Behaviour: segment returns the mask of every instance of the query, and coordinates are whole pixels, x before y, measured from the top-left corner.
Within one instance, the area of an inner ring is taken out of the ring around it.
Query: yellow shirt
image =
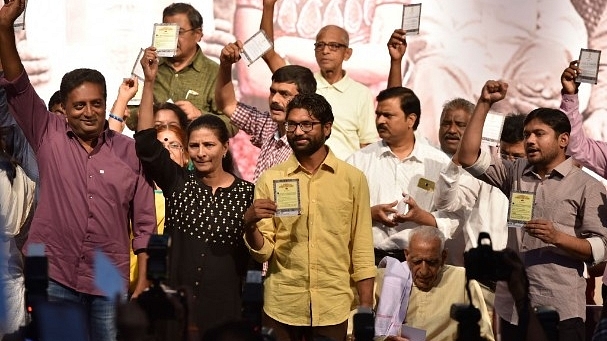
[[[267,277],[264,283],[264,312],[272,318],[285,324],[297,326],[322,326],[340,324],[348,318],[354,295],[349,283],[375,277],[376,271],[374,261],[369,192],[365,176],[356,168],[338,159],[330,152],[316,173],[312,175],[301,167],[294,155],[284,162],[264,172],[256,184],[255,198],[267,198],[274,200],[273,179],[299,179],[301,215],[297,216],[266,218],[258,222],[257,226],[264,237],[264,245],[258,252],[249,248],[253,257],[260,262],[269,261]]]
[[[163,234],[164,229],[165,215],[165,199],[161,190],[154,190],[154,196],[156,212],[157,226],[157,234]],[[129,286],[130,292],[133,292],[136,286],[138,278],[138,272],[137,257],[134,253],[131,246],[130,255],[130,277]]]

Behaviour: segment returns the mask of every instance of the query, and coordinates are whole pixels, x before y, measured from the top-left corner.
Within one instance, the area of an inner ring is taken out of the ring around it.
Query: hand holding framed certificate
[[[243,50],[240,55],[243,59],[247,60],[249,66],[262,56],[269,50],[273,47],[272,42],[268,38],[263,30],[260,30],[243,43]]]
[[[401,28],[405,31],[407,36],[419,34],[420,21],[421,11],[421,3],[417,4],[403,5],[403,10],[402,23]]]
[[[576,82],[582,82],[586,83],[597,84],[598,78],[599,65],[601,52],[600,50],[585,49],[581,49],[578,64],[580,71],[576,79]]]
[[[512,191],[510,199],[510,204],[507,223],[508,227],[514,227],[519,228],[524,226],[524,224],[533,219],[535,193],[527,192],[520,192]]]
[[[299,179],[278,179],[273,181],[274,193],[274,200],[277,206],[275,216],[295,216],[301,214],[301,207],[300,194]]]
[[[156,48],[157,53],[159,57],[174,57],[176,53],[177,48],[177,44],[179,33],[180,28],[178,24],[170,23],[155,23],[154,26],[153,35],[152,46]]]

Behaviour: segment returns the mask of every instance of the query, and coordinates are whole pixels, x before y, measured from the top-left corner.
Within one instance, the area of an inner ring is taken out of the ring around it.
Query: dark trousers
[[[346,337],[348,320],[336,325],[322,326],[311,327],[313,326],[293,326],[282,323],[271,318],[264,312],[262,316],[262,326],[273,329],[275,338],[276,341],[311,341],[320,339],[338,341],[344,341]]]
[[[572,318],[570,319],[563,320],[558,323],[558,341],[585,341],[585,325],[582,318]],[[519,327],[508,322],[500,318],[501,326],[501,341],[519,341],[518,333]]]

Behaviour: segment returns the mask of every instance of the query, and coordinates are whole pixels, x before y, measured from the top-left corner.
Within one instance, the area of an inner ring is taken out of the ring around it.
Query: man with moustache
[[[260,154],[257,161],[254,173],[253,182],[257,181],[261,173],[273,166],[283,162],[291,155],[292,151],[288,143],[285,128],[285,108],[292,98],[298,94],[308,94],[316,92],[316,81],[311,71],[307,68],[296,65],[290,65],[279,68],[272,76],[272,82],[268,99],[270,112],[262,112],[256,108],[237,101],[231,72],[233,63],[240,61],[241,40],[224,46],[220,56],[220,64],[215,91],[216,102],[221,111],[230,118],[233,124],[251,136],[251,143],[260,149]]]
[[[154,102],[159,103],[171,101],[180,107],[187,115],[189,121],[208,113],[217,114],[225,122],[231,136],[235,135],[238,131],[237,127],[231,125],[228,117],[222,115],[215,102],[214,93],[219,65],[204,55],[198,43],[203,38],[203,21],[202,16],[192,5],[184,3],[174,3],[163,9],[163,23],[171,23],[180,25],[176,55],[169,58],[160,58],[158,72],[154,89]]]
[[[508,210],[508,200],[499,189],[473,177],[459,166],[455,157],[447,167],[441,171],[436,188],[435,204],[438,209],[458,214],[464,222],[456,229],[451,237],[445,244],[448,250],[447,263],[453,265],[464,266],[464,252],[477,246],[478,236],[481,231],[490,233],[493,250],[502,250],[507,246],[508,230],[506,223]],[[474,109],[474,104],[462,98],[456,98],[445,104],[441,115],[438,138],[443,151],[452,157],[456,152],[463,134]],[[523,129],[521,120],[520,116],[508,116],[505,120],[500,143],[501,154],[506,158],[511,158],[510,154],[519,155],[522,136]],[[496,283],[492,281],[480,281],[482,291],[491,319],[493,316]]]
[[[597,263],[604,261],[607,242],[605,198],[607,194],[603,185],[574,165],[574,160],[566,155],[571,127],[569,120],[564,113],[556,109],[538,108],[529,113],[524,122],[524,138],[526,158],[508,161],[480,149],[483,125],[487,114],[494,103],[505,98],[508,84],[498,81],[487,81],[463,136],[457,156],[460,163],[474,176],[501,189],[507,197],[512,198],[509,205],[520,204],[520,198],[527,197],[528,206],[520,207],[531,211],[531,219],[514,225],[512,221],[508,224],[519,228],[509,228],[508,246],[520,252],[530,283],[529,298],[533,307],[547,305],[556,308],[560,318],[558,328],[559,340],[584,340],[585,328],[584,324],[586,304],[585,294],[584,263]],[[498,282],[495,301],[496,312],[501,318],[502,340],[516,340],[522,330],[518,327],[519,318],[510,295],[502,282]]]
[[[319,71],[314,73],[317,83],[317,93],[326,98],[332,106],[335,117],[332,136],[326,143],[339,159],[344,160],[359,149],[377,140],[377,134],[373,126],[373,99],[372,94],[368,87],[352,79],[350,73],[343,69],[343,63],[352,57],[353,50],[350,46],[350,35],[343,27],[336,25],[326,25],[319,29],[315,37],[314,48],[314,55]],[[277,0],[264,1],[260,27],[268,36],[270,40],[274,42],[274,8]],[[272,72],[289,63],[272,48],[262,56]]]
[[[386,255],[404,261],[404,251],[407,247],[411,228],[424,225],[438,227],[448,238],[460,223],[454,215],[434,210],[434,202],[435,184],[438,179],[440,171],[448,165],[449,157],[436,148],[416,140],[414,133],[419,123],[421,114],[419,99],[412,90],[402,87],[393,87],[381,91],[377,97],[376,124],[381,141],[372,144],[351,155],[347,161],[362,171],[368,178],[371,196],[371,206],[376,264]],[[408,212],[398,212],[396,208],[400,200],[408,205]]]
[[[260,262],[269,261],[268,276],[264,282],[264,304],[263,325],[274,329],[278,341],[292,341],[311,340],[321,336],[334,340],[344,340],[346,336],[347,321],[354,298],[350,283],[356,283],[359,305],[371,308],[373,303],[373,286],[376,269],[373,262],[371,219],[369,205],[369,190],[365,177],[360,171],[337,158],[325,143],[331,132],[333,117],[331,106],[320,94],[301,94],[294,97],[287,106],[285,130],[293,153],[288,160],[264,172],[257,183],[255,190],[255,206],[245,213],[245,240],[254,259]],[[278,214],[282,204],[279,184],[292,186],[298,192],[299,211],[288,214]]]
[[[455,231],[451,238],[445,242],[450,252],[447,260],[448,264],[463,266],[463,252],[477,246],[478,233],[484,231],[490,234],[494,250],[500,250],[506,247],[507,237],[506,217],[508,208],[508,200],[499,189],[475,178],[461,168],[457,162],[454,157],[448,167],[442,170],[436,187],[437,191],[435,202],[437,209],[460,213],[466,223]],[[474,107],[472,103],[464,99],[458,98],[447,102],[444,106],[440,121],[439,138],[441,149],[451,157],[456,153],[461,137],[465,130]],[[512,161],[525,156],[523,141],[523,122],[526,115],[522,114],[512,114],[505,118],[500,141],[500,154],[502,158]]]
[[[122,289],[126,293],[128,281],[130,232],[133,236],[132,246],[138,256],[139,282],[134,293],[135,297],[145,289],[147,282],[145,278],[147,256],[145,252],[150,235],[156,230],[153,189],[144,177],[141,165],[135,153],[134,140],[111,131],[105,118],[107,93],[105,79],[97,70],[77,69],[67,73],[62,80],[60,88],[65,117],[51,114],[30,83],[16,48],[13,23],[25,8],[25,1],[13,0],[4,4],[0,11],[0,61],[4,68],[4,77],[0,78],[0,86],[4,87],[11,112],[36,154],[40,176],[40,188],[38,204],[31,225],[25,250],[33,243],[43,243],[48,261],[48,297],[50,301],[67,301],[82,305],[87,314],[90,340],[100,341],[116,340],[115,305],[114,298],[105,297],[103,291],[95,285],[95,266],[96,252],[103,252],[118,269],[122,280]]]

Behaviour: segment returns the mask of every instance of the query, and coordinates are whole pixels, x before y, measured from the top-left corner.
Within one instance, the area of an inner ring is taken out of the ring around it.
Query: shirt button
[[[198,286],[199,284],[198,280],[197,282],[196,280],[195,285]]]
[[[198,267],[197,270],[198,271],[200,272],[202,269],[201,267]]]
[[[89,154],[88,159],[92,159],[92,155],[91,157]]]
[[[89,178],[92,178],[94,176],[90,175],[89,174]]]
[[[201,253],[201,257],[204,257],[206,255],[203,253]]]
[[[89,199],[92,199],[94,197],[91,195],[90,194]]]

